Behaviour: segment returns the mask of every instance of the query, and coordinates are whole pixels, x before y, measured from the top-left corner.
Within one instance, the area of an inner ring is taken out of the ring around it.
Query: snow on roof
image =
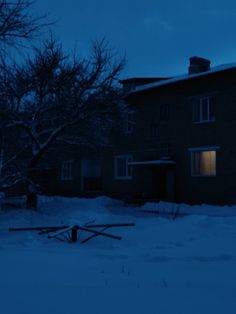
[[[176,82],[182,81],[194,78],[208,75],[213,73],[220,72],[236,68],[236,63],[228,63],[230,64],[225,64],[211,68],[210,70],[194,74],[188,74],[182,75],[156,82],[148,84],[142,85],[143,86],[138,86],[133,90],[131,90],[129,94],[132,94],[157,87],[175,83]]]
[[[135,161],[127,163],[130,165],[154,165],[169,164],[175,164],[176,162],[171,160],[161,159],[157,160],[143,161]]]

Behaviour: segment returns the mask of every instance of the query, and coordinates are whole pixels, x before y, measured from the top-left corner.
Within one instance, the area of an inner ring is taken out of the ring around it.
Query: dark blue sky
[[[47,13],[50,20],[57,21],[52,30],[63,43],[64,47],[71,50],[76,46],[79,52],[84,55],[88,54],[90,44],[92,39],[98,39],[105,36],[111,46],[118,50],[120,54],[126,54],[127,64],[123,77],[138,76],[155,76],[181,74],[187,71],[189,57],[196,55],[210,59],[213,66],[224,63],[236,62],[236,0],[230,0],[203,0],[122,0],[118,1],[110,0],[38,0],[34,6],[37,14]]]

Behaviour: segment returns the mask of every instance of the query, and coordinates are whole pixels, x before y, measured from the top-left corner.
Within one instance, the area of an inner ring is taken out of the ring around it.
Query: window
[[[211,149],[207,150],[197,150],[197,149],[191,152],[191,172],[192,176],[215,176],[216,174],[216,150]]]
[[[101,169],[102,165],[101,164],[101,160],[97,158],[83,158],[81,161],[81,170],[82,176],[87,177],[101,177]]]
[[[204,122],[210,122],[215,120],[214,113],[213,102],[213,98],[211,97],[200,97],[202,98],[196,99],[193,102],[193,122],[197,123]]]
[[[133,113],[129,113],[131,112],[127,113],[126,112],[125,121],[125,126],[124,124],[125,133],[129,134],[132,133],[134,124],[134,118]]]
[[[160,110],[160,120],[169,120],[170,112],[170,108],[169,104],[162,104]]]
[[[169,143],[160,143],[160,158],[169,157],[170,157],[171,153],[171,148]]]
[[[150,137],[153,139],[159,138],[159,124],[153,123],[151,124],[150,125]]]
[[[71,161],[63,161],[61,165],[61,180],[71,180],[73,179],[72,172],[73,161],[69,160]]]
[[[131,167],[128,163],[132,161],[132,156],[130,155],[122,155],[120,156],[116,156],[115,159],[115,179],[130,179],[132,178]]]

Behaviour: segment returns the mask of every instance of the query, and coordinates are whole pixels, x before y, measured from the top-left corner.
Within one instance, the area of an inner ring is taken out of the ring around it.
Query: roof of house
[[[139,86],[138,86],[129,92],[129,94],[132,94],[147,90],[148,90],[162,86],[172,84],[178,82],[187,80],[195,78],[209,75],[214,73],[221,72],[233,69],[236,69],[236,63],[229,63],[231,64],[226,64],[214,67],[209,70],[202,72],[201,72],[194,74],[187,74],[178,76],[168,79],[166,79],[152,83]]]
[[[122,84],[137,83],[137,84],[140,83],[147,82],[147,84],[155,82],[158,82],[164,80],[172,78],[170,77],[131,77],[129,78],[120,80],[118,81]]]

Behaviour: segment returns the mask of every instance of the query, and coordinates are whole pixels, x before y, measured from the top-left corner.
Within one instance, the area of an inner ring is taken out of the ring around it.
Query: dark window
[[[200,120],[200,104],[196,101],[194,101],[193,106],[193,122],[199,122]]]
[[[202,98],[194,99],[193,104],[193,122],[210,122],[215,120],[214,113],[214,107],[213,103],[214,99],[211,97],[200,97]]]
[[[122,155],[120,156],[116,156],[115,159],[115,178],[118,179],[131,179],[132,177],[131,169],[131,165],[128,163],[132,161],[132,157],[129,155]]]
[[[159,124],[153,123],[150,125],[150,137],[154,139],[157,138],[159,138]]]
[[[169,104],[162,104],[160,110],[160,120],[169,120],[170,114],[170,108]]]
[[[67,161],[63,161],[61,165],[61,180],[72,180],[73,178],[73,161],[71,160]]]
[[[125,133],[129,134],[133,132],[134,122],[134,117],[133,113],[126,113],[125,119],[125,123],[124,128]]]
[[[201,115],[202,117],[202,121],[206,121],[210,120],[209,111],[210,107],[209,109],[210,101],[209,103],[209,98],[204,98],[200,100],[201,104],[201,108],[200,108],[202,111]]]
[[[166,157],[170,157],[171,153],[171,148],[169,143],[160,143],[160,157],[162,158]]]

